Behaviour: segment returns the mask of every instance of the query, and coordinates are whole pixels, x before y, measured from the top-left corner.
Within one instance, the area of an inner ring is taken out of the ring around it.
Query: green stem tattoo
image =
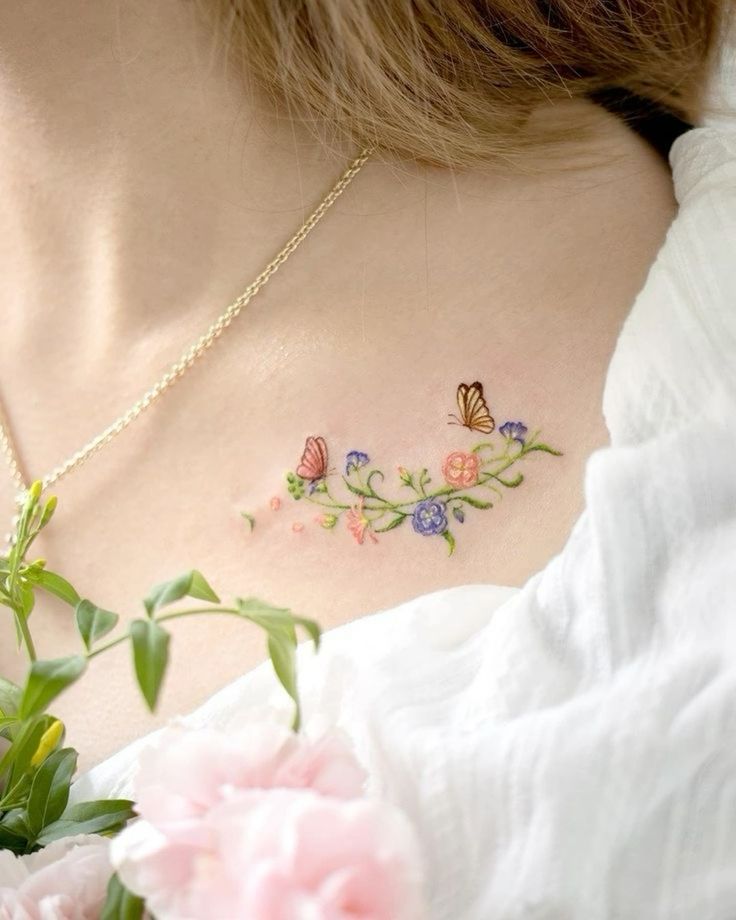
[[[508,489],[516,488],[524,482],[524,473],[513,468],[534,451],[561,457],[561,452],[539,440],[539,430],[527,437],[527,428],[522,422],[506,422],[491,439],[476,443],[469,451],[457,450],[447,455],[441,465],[443,483],[432,488],[432,479],[427,468],[414,471],[398,466],[398,488],[411,490],[411,497],[388,498],[385,494],[386,476],[380,468],[370,466],[370,459],[365,452],[353,450],[346,454],[343,473],[336,477],[327,467],[327,446],[324,437],[308,437],[298,470],[286,474],[287,488],[294,500],[308,502],[325,510],[314,519],[325,529],[333,529],[342,517],[356,541],[362,544],[366,536],[376,543],[376,535],[401,527],[408,519],[417,535],[440,536],[447,542],[449,555],[453,553],[457,541],[450,528],[450,517],[457,524],[463,524],[467,509],[487,510]],[[331,491],[338,483],[348,495],[340,500]]]

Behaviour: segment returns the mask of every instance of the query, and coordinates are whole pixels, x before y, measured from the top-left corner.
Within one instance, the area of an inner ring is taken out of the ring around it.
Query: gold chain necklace
[[[152,386],[124,413],[93,439],[40,479],[44,489],[76,469],[124,430],[134,421],[183,375],[213,344],[231,324],[253,297],[269,280],[303,241],[349,184],[373,152],[373,148],[365,148],[350,165],[312,213],[276,256],[236,300],[232,302],[210,326]],[[0,407],[0,449],[5,457],[12,480],[18,492],[18,501],[22,503],[29,483],[23,475],[20,457],[11,437],[9,426]]]

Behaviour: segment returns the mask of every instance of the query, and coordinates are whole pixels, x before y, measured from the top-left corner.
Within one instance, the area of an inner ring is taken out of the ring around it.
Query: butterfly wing
[[[459,384],[457,392],[457,400],[463,425],[470,429],[484,433],[491,433],[495,427],[495,421],[491,416],[483,392],[483,385],[478,380],[468,385],[463,383]]]
[[[327,469],[327,461],[328,457],[325,439],[320,436],[307,436],[301,459],[296,469],[297,476],[312,481],[319,479],[325,476]]]

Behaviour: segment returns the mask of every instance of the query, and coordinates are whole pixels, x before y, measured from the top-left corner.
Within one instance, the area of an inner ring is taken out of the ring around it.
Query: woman
[[[666,155],[675,136],[682,152],[679,196],[727,194],[733,131],[726,114],[717,142],[701,155],[686,126],[703,118],[702,92],[726,9],[717,3],[571,4],[236,3],[225,12],[227,59],[207,7],[162,1],[116,8],[40,5],[2,11],[5,227],[2,281],[9,319],[2,341],[3,404],[27,477],[41,475],[123,413],[282,246],[360,148],[376,147],[333,208],[207,356],[127,431],[58,483],[62,511],[41,552],[106,606],[131,612],[149,583],[197,563],[225,593],[254,593],[334,627],[380,607],[384,612],[336,631],[304,679],[309,708],[333,712],[351,732],[386,795],[400,802],[421,832],[436,917],[543,916],[726,916],[736,891],[714,854],[733,853],[732,832],[714,808],[735,755],[726,744],[734,671],[725,658],[726,535],[733,541],[734,485],[729,477],[733,320],[723,309],[727,256],[714,250],[710,287],[696,229],[678,217]],[[161,718],[190,709],[260,659],[260,643],[215,620],[179,628]],[[106,662],[59,714],[95,762],[150,727],[131,689],[126,655]],[[480,484],[476,446],[494,436],[510,460],[524,447],[547,445],[500,469],[475,504],[457,498]],[[698,314],[673,281],[677,258],[698,263],[711,298]],[[254,698],[255,673],[213,699],[195,719],[224,719]],[[125,789],[125,752],[80,783],[109,795]],[[374,495],[338,497],[331,484],[373,470]],[[57,655],[75,642],[62,612],[44,637]],[[437,485],[454,489],[424,504]]]

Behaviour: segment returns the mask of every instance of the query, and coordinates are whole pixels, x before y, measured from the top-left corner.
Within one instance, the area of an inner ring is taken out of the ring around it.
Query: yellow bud
[[[32,499],[34,503],[38,501],[42,493],[43,489],[42,482],[39,480],[35,480],[31,486],[28,492],[30,499]]]
[[[62,737],[64,730],[64,724],[59,720],[54,720],[42,735],[37,748],[30,762],[32,767],[37,767],[54,751]]]
[[[45,504],[41,516],[39,523],[39,527],[43,527],[48,523],[55,511],[58,501],[56,496],[51,496]]]

